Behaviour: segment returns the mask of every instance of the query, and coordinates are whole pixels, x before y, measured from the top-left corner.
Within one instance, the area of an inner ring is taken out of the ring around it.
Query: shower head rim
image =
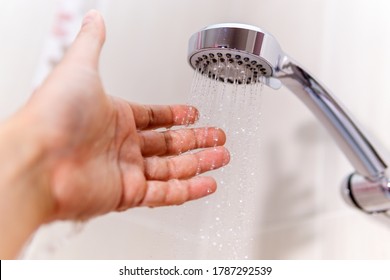
[[[230,22],[224,22],[226,23],[222,23],[212,24],[207,26],[200,30],[207,30],[217,28],[234,28],[245,29],[254,31],[259,32],[263,32],[268,34],[270,34],[263,29],[262,29],[256,26],[244,23]]]
[[[216,55],[217,53],[224,55],[221,58],[225,65],[230,65],[224,62],[228,60],[232,63],[239,63],[234,67],[242,67],[246,66],[251,71],[245,71],[247,78],[249,73],[256,80],[261,77],[269,78],[273,77],[278,65],[280,58],[283,54],[279,45],[275,38],[266,31],[255,26],[241,23],[220,23],[207,26],[202,29],[191,36],[189,43],[188,54],[188,62],[195,70],[199,67],[207,67],[212,61],[217,62],[217,60],[209,58],[208,54]],[[235,60],[235,57],[246,59],[246,61]],[[203,62],[203,56],[207,60]]]

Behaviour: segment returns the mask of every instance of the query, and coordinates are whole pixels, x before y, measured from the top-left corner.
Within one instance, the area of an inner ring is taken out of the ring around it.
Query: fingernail
[[[197,108],[193,107],[192,107],[194,111],[195,116],[195,120],[193,121],[197,122],[199,120],[200,116],[199,110]]]
[[[94,21],[94,20],[98,14],[98,11],[94,10],[89,10],[91,11],[87,12],[83,19],[82,24],[82,26],[86,25],[93,21]]]
[[[227,165],[230,161],[231,157],[230,153],[226,148],[225,151],[226,151],[224,155],[223,166]]]

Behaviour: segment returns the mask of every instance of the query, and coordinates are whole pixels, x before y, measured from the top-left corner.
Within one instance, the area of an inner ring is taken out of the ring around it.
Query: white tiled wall
[[[115,258],[119,259],[228,258],[242,257],[272,259],[374,259],[390,257],[389,228],[349,208],[341,199],[339,188],[341,182],[352,169],[333,142],[307,109],[287,90],[264,89],[262,111],[262,137],[259,151],[259,170],[257,186],[253,186],[255,203],[249,212],[253,214],[253,227],[237,239],[246,246],[233,245],[238,252],[219,250],[210,244],[199,239],[200,231],[206,228],[213,217],[212,208],[207,208],[204,201],[191,202],[188,206],[157,209],[136,209],[95,219],[84,225],[56,224],[44,228],[38,233],[25,254],[25,258]],[[242,22],[259,26],[272,33],[279,41],[283,49],[328,85],[366,127],[390,149],[390,134],[387,129],[390,112],[387,108],[390,104],[388,75],[390,22],[386,13],[389,7],[386,1],[326,0],[244,0],[240,1],[220,0],[211,1],[205,0],[130,1],[115,0],[104,11],[108,30],[107,41],[102,57],[101,70],[105,86],[109,93],[139,102],[150,103],[181,103],[187,101],[193,73],[186,62],[187,40],[192,33],[209,24],[220,22]],[[45,35],[49,30],[55,6],[50,0],[28,1],[0,1],[0,118],[5,118],[26,99]],[[235,190],[234,182],[230,182],[208,201],[216,205],[225,192]],[[220,213],[225,221],[234,216],[237,209],[230,208]],[[219,241],[222,245],[231,241],[226,231]],[[215,228],[207,233],[215,233]]]

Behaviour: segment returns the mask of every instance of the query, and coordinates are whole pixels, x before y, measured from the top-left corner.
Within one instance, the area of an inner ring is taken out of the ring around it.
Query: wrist
[[[49,189],[49,174],[45,158],[45,148],[41,136],[39,126],[32,123],[30,116],[23,115],[22,111],[4,123],[0,125],[0,228],[2,228],[2,236],[0,239],[0,258],[6,258],[15,257],[22,247],[24,243],[35,230],[50,217],[50,213],[52,213],[53,205]]]

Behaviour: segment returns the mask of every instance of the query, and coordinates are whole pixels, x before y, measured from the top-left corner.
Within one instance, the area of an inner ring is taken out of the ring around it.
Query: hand
[[[153,129],[194,123],[198,117],[198,112],[195,108],[182,105],[164,106],[145,106],[131,103],[106,95],[98,71],[98,60],[105,36],[104,22],[98,12],[90,12],[86,17],[80,33],[64,58],[45,82],[35,93],[26,107],[26,111],[40,124],[41,134],[45,135],[44,146],[48,156],[46,160],[50,175],[48,188],[54,209],[48,219],[83,219],[116,210],[123,210],[137,206],[160,206],[178,204],[205,196],[215,191],[216,183],[212,178],[196,176],[200,173],[226,165],[229,160],[228,150],[220,146],[225,143],[225,136],[222,130],[214,128],[206,128],[157,131]],[[197,148],[208,148],[196,153],[179,154]]]
[[[216,182],[210,177],[201,177],[196,175],[229,163],[229,153],[223,146],[226,137],[223,131],[215,128],[183,128],[175,130],[156,130],[154,129],[195,123],[199,114],[195,108],[183,105],[161,106],[147,106],[131,103],[106,95],[98,71],[99,56],[105,37],[105,27],[100,15],[94,11],[87,14],[80,32],[63,59],[24,107],[11,118],[0,125],[0,214],[0,259],[12,258],[16,256],[28,238],[41,224],[58,219],[72,219],[83,220],[112,211],[119,211],[138,206],[152,207],[179,204],[208,195],[216,190]],[[200,149],[191,153],[183,152]]]

